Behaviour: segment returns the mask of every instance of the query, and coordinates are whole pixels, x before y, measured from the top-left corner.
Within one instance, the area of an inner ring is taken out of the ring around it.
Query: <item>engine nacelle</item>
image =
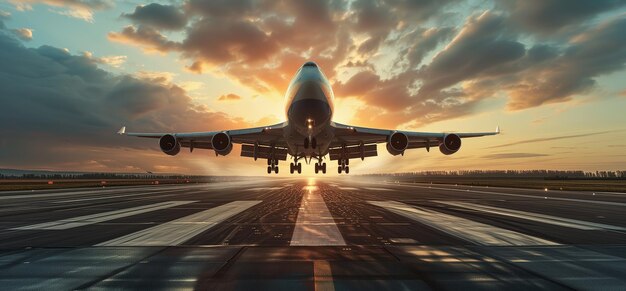
[[[227,155],[232,151],[233,145],[230,136],[224,132],[221,132],[214,135],[211,140],[212,147],[217,155]]]
[[[159,143],[160,148],[164,153],[172,156],[177,155],[180,151],[181,147],[180,144],[174,135],[169,134],[165,134],[160,138]]]
[[[389,136],[388,141],[386,147],[389,153],[393,155],[396,155],[403,154],[407,147],[409,142],[407,137],[406,134],[399,132],[395,132]]]
[[[442,143],[439,146],[440,152],[446,155],[450,155],[455,153],[460,149],[461,145],[461,139],[458,135],[454,134],[446,134],[443,139]]]

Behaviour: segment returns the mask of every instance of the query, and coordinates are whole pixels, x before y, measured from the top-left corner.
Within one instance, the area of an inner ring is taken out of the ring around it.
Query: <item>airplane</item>
[[[189,148],[190,152],[196,149],[206,149],[213,150],[217,156],[230,154],[234,144],[241,144],[241,156],[267,160],[267,173],[279,173],[279,161],[286,161],[289,155],[294,160],[290,164],[290,173],[301,173],[302,165],[299,161],[303,159],[308,165],[315,158],[315,173],[326,173],[328,167],[324,161],[327,155],[330,160],[338,163],[338,173],[349,173],[349,159],[362,159],[377,156],[377,144],[386,142],[386,149],[392,155],[403,155],[406,149],[424,148],[429,152],[431,147],[438,147],[441,153],[448,155],[456,153],[461,148],[461,140],[465,138],[495,135],[501,133],[498,126],[495,132],[457,133],[417,132],[387,129],[368,128],[337,123],[333,121],[334,95],[330,83],[317,64],[310,61],[301,66],[290,83],[286,92],[286,121],[276,124],[266,126],[233,130],[226,130],[203,132],[171,133],[128,133],[124,125],[117,133],[121,135],[159,139],[159,147],[166,154],[173,156],[178,154],[182,148]]]

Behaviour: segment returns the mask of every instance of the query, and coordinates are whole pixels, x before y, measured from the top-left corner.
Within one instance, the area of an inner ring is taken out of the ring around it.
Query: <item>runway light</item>
[[[548,188],[544,188],[544,192],[547,192],[548,190]]]

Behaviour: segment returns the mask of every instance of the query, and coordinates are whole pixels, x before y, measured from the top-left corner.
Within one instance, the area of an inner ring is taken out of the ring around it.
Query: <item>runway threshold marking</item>
[[[558,243],[517,232],[477,222],[467,219],[458,217],[395,201],[368,201],[370,204],[381,207],[387,210],[429,226],[454,236],[474,243],[479,245],[494,246],[511,246],[534,245],[559,245]]]
[[[437,201],[433,201],[439,203],[469,209],[506,216],[519,218],[549,224],[566,227],[584,230],[609,230],[626,231],[625,227],[611,225],[578,220],[565,218],[542,214],[502,208],[463,202]]]
[[[62,230],[79,227],[87,225],[99,223],[116,219],[140,214],[187,204],[198,201],[167,201],[169,202],[164,202],[117,210],[88,215],[48,222],[13,228],[11,230]]]
[[[199,234],[211,228],[227,219],[248,209],[263,201],[236,201],[187,216],[165,223],[98,244],[95,246],[174,246],[179,245]]]
[[[298,214],[296,223],[290,245],[293,246],[327,246],[346,245],[346,244],[338,228],[319,191],[317,186],[305,186],[303,196]]]
[[[485,194],[490,194],[506,196],[517,197],[554,200],[575,202],[579,202],[597,204],[603,205],[622,206],[626,206],[626,203],[603,201],[569,198],[552,197],[545,195],[527,195],[521,194],[505,193],[489,191],[485,191],[466,189],[458,189],[441,187],[429,186],[423,186],[403,184],[394,184],[399,186],[408,187],[413,187],[425,189],[432,189],[453,191],[462,192],[469,192]]]
[[[319,291],[333,291],[335,290],[332,276],[332,272],[331,267],[328,261],[322,260],[314,260],[314,290]]]

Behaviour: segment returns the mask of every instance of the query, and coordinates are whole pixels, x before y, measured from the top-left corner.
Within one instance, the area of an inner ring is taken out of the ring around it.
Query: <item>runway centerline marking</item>
[[[314,290],[319,291],[333,291],[335,290],[332,276],[332,272],[331,267],[328,261],[322,260],[314,260]]]
[[[571,219],[536,213],[522,211],[495,207],[463,202],[435,201],[435,202],[459,207],[469,209],[490,213],[529,220],[549,224],[566,227],[584,230],[611,230],[624,231],[626,228],[618,226]]]
[[[480,245],[497,246],[547,245],[559,245],[558,243],[514,231],[497,227],[450,215],[419,207],[414,206],[399,202],[393,201],[368,201],[370,204],[381,207],[387,210],[429,226],[454,236]]]
[[[547,196],[518,194],[506,193],[495,192],[489,191],[485,191],[466,189],[458,189],[441,187],[427,186],[410,185],[404,184],[394,184],[396,185],[406,187],[413,187],[425,189],[432,189],[453,191],[462,192],[468,192],[499,195],[515,197],[532,198],[546,200],[544,199],[553,200],[588,203],[604,205],[621,206],[626,206],[626,203],[603,201],[587,200],[583,199],[567,198],[553,197]]]
[[[227,219],[248,209],[262,202],[255,199],[255,201],[235,201],[197,213],[187,216],[152,227],[98,244],[95,246],[174,246],[179,245],[199,234],[211,228]]]
[[[293,246],[322,246],[345,245],[346,244],[336,224],[321,195],[317,186],[306,186],[302,189],[305,191],[303,195],[290,245]]]
[[[167,201],[169,202],[164,202],[117,210],[82,216],[54,221],[19,227],[13,228],[11,230],[63,230],[112,220],[116,219],[164,209],[191,203],[198,201]]]

